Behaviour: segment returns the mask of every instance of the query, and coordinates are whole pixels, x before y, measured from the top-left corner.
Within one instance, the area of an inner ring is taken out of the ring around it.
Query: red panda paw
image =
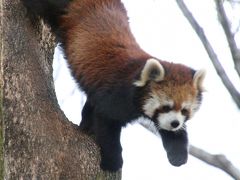
[[[186,163],[188,158],[188,150],[186,149],[181,149],[183,150],[179,150],[168,152],[167,155],[169,162],[174,166],[178,167]]]
[[[101,162],[100,166],[102,170],[106,171],[115,172],[121,169],[123,164],[123,160],[121,154],[120,154],[116,156],[102,156]]]

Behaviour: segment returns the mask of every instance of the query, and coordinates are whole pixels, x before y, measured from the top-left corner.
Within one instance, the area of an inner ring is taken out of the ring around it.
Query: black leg
[[[172,131],[162,130],[159,131],[162,138],[163,145],[167,153],[167,156],[170,163],[175,166],[179,166],[186,163],[188,158],[188,140],[187,131],[182,129],[175,132]]]
[[[101,154],[101,163],[100,165],[103,170],[112,171],[116,171],[122,168],[123,161],[122,156],[122,148],[120,142],[121,125],[118,124],[114,122],[111,122],[114,120],[108,120],[110,119],[96,117],[97,119],[96,138],[98,145],[99,143]]]
[[[94,119],[94,107],[90,104],[91,103],[87,100],[83,108],[82,113],[82,118],[79,129],[88,134],[93,134],[93,130],[94,126],[93,121],[94,121],[93,117]]]

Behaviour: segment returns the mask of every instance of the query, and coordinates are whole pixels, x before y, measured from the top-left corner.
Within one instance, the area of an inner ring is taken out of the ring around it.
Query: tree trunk
[[[2,123],[3,139],[4,179],[76,179],[80,180],[97,179],[121,179],[121,172],[113,173],[105,173],[100,169],[99,164],[100,160],[99,149],[91,138],[81,133],[76,126],[68,121],[58,106],[54,90],[52,75],[52,59],[54,43],[53,38],[48,29],[38,19],[33,19],[34,25],[27,16],[27,12],[19,0],[0,0],[0,40],[1,82],[2,98],[1,105],[3,114],[1,117]]]

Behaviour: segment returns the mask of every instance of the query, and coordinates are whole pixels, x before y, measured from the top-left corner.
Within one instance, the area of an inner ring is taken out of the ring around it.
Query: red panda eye
[[[163,105],[165,106],[162,106],[161,111],[163,113],[167,113],[171,111],[173,109],[169,106],[167,105]]]
[[[189,115],[189,110],[188,110],[184,108],[184,109],[181,110],[182,115],[187,116]]]

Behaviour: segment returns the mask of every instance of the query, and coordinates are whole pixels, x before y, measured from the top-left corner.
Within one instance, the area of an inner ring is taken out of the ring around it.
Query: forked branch
[[[234,34],[231,30],[231,26],[227,16],[223,5],[223,1],[221,0],[215,0],[215,2],[217,10],[218,17],[222,27],[225,33],[231,53],[232,57],[235,67],[236,70],[239,76],[240,76],[240,50],[237,46],[235,39]]]
[[[212,46],[206,36],[203,29],[202,28],[198,23],[183,1],[184,0],[176,0],[177,3],[180,9],[193,28],[200,39],[204,47],[207,52],[209,57],[212,62],[213,65],[216,70],[217,73],[221,79],[223,83],[229,92],[235,102],[240,109],[240,95],[239,93],[233,84],[230,80],[225,71],[219,60],[219,59]]]
[[[240,179],[240,172],[227,158],[223,155],[217,155],[211,154],[199,148],[192,145],[190,145],[189,150],[189,154],[196,158],[197,158],[208,164],[220,169],[228,174],[235,179]],[[140,121],[140,124],[145,128],[148,130],[149,130],[148,124],[145,124],[144,121]],[[151,130],[153,134],[157,135],[159,133],[154,129]]]
[[[222,170],[228,174],[235,179],[240,179],[240,172],[225,156],[221,154],[215,155],[209,153],[201,149],[194,146],[190,145],[190,148],[189,153],[193,156],[203,161],[208,164],[218,168]]]

